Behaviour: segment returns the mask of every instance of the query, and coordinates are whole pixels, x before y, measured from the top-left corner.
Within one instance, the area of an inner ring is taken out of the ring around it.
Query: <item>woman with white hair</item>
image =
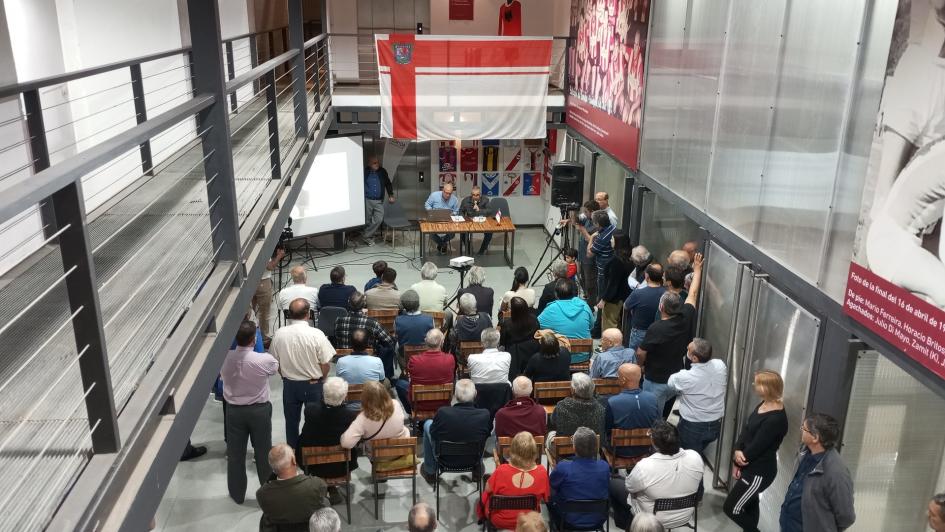
[[[438,274],[438,267],[433,263],[428,261],[422,265],[420,272],[421,276],[421,281],[414,283],[410,288],[419,294],[420,306],[420,311],[427,312],[442,311],[446,306],[448,301],[446,288],[435,281]]]
[[[343,463],[324,464],[308,466],[303,466],[301,451],[302,447],[319,446],[332,446],[340,444],[341,435],[347,430],[358,415],[358,410],[347,406],[345,402],[348,390],[348,383],[339,377],[333,376],[325,379],[321,401],[307,404],[305,411],[305,420],[296,451],[296,462],[309,474],[324,478],[343,476],[346,468]],[[352,449],[350,461],[348,465],[349,470],[357,469],[357,449]],[[336,488],[329,487],[329,497],[333,503],[340,501],[341,497]]]
[[[467,341],[480,341],[482,331],[493,326],[490,315],[484,312],[478,311],[476,297],[470,293],[466,293],[459,297],[459,315],[454,320],[453,325],[458,342]]]
[[[486,278],[485,270],[479,266],[473,266],[469,271],[466,278],[467,286],[460,291],[460,296],[467,293],[475,296],[477,303],[477,311],[486,313],[491,316],[494,304],[494,289],[484,286]]]

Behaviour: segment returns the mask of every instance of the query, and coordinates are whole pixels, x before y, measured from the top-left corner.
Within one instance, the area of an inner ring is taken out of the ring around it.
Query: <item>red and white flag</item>
[[[546,132],[546,112],[552,41],[551,37],[514,37],[377,34],[376,41],[381,101],[381,137],[426,140],[459,139],[463,140],[504,138],[519,139],[545,138]]]

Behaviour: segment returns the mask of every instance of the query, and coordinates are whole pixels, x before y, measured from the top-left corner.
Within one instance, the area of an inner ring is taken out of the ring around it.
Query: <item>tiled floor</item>
[[[237,505],[228,496],[226,486],[225,445],[223,441],[223,418],[221,404],[207,400],[191,441],[208,447],[208,453],[199,459],[179,465],[156,514],[157,530],[163,532],[203,532],[208,530],[257,531],[260,514],[255,498],[255,475],[250,452],[247,458],[248,491],[245,504]],[[363,457],[355,474],[356,482],[352,500],[352,525],[342,527],[347,531],[402,530],[411,505],[410,480],[392,480],[380,486],[381,499],[379,519],[375,519],[372,488],[367,461]],[[385,260],[398,271],[397,284],[403,289],[419,280],[418,263],[408,237],[408,245],[393,249],[388,245],[352,248],[338,254],[315,260],[318,270],[309,272],[309,284],[316,286],[326,282],[329,269],[336,264],[345,265],[349,283],[361,287],[372,275],[370,265],[376,260]],[[447,475],[441,485],[440,528],[449,531],[478,530],[475,519],[475,485],[457,475]],[[515,266],[526,266],[531,273],[546,244],[542,229],[525,229],[518,232]],[[725,493],[709,489],[700,509],[699,526],[704,531],[738,530],[720,512]],[[512,274],[501,255],[501,242],[496,240],[491,254],[476,261],[487,269],[486,285],[494,288],[498,295],[511,287]],[[281,405],[281,381],[274,377],[271,381],[273,412],[273,442],[284,441],[284,422]],[[459,276],[447,268],[448,258],[434,255],[433,259],[443,270],[437,280],[451,292],[457,287]],[[418,476],[418,499],[435,505],[433,489]],[[334,507],[345,519],[345,507],[343,503]],[[487,472],[493,469],[492,459],[485,459]],[[706,486],[712,485],[707,476]]]

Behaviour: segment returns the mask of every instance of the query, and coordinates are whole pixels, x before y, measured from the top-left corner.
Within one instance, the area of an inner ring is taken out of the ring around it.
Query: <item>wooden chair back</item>
[[[559,461],[575,455],[575,452],[571,436],[556,436],[551,443],[551,447],[548,451],[548,456],[547,456],[549,467],[554,467],[557,463]],[[600,436],[597,434],[598,448],[600,448]]]
[[[409,363],[412,356],[425,352],[428,348],[424,345],[403,345],[404,355],[404,365],[402,369],[404,374],[408,374]]]
[[[593,353],[593,339],[567,338],[571,346],[570,351],[572,354],[577,353]],[[575,363],[570,365],[570,370],[572,373],[579,372],[589,373],[590,362],[589,358],[587,361]]]
[[[596,378],[593,379],[595,386],[595,393],[600,396],[604,396],[615,395],[620,393],[621,388],[616,378]]]
[[[484,349],[482,343],[479,341],[461,341],[459,348],[459,365],[464,373],[468,365],[468,355],[482,353]]]
[[[497,438],[496,446],[493,455],[497,468],[502,463],[507,462],[510,454],[510,449],[512,438],[504,436]],[[541,457],[544,453],[545,435],[533,435],[538,451],[538,463],[541,464]]]
[[[395,319],[399,313],[399,309],[382,309],[370,310],[367,311],[367,316],[377,320],[380,325],[391,335],[395,335],[395,327],[394,325]]]
[[[433,320],[435,328],[442,329],[445,318],[445,311],[423,311],[422,314],[430,316]]]
[[[534,398],[539,404],[554,405],[562,399],[570,396],[572,392],[570,381],[552,381],[548,382],[538,382],[534,383]]]
[[[336,356],[339,358],[348,355],[352,354],[353,349],[349,348],[337,348],[336,351]],[[364,351],[369,355],[374,355],[374,348],[368,348]]]
[[[425,385],[416,384],[411,386],[411,404],[414,420],[417,421],[428,419],[432,419],[435,414],[435,410],[424,410],[419,406],[421,402],[439,401],[437,402],[448,401],[453,397],[454,386],[453,382],[447,384]]]
[[[346,397],[347,402],[361,401],[361,397],[363,392],[363,384],[348,384],[348,391]]]
[[[336,463],[347,463],[350,459],[351,450],[344,448],[339,445],[334,446],[317,446],[301,447],[302,454],[303,468],[312,465],[322,465]]]
[[[631,429],[615,429],[611,430],[611,447],[619,447],[644,446],[652,446],[652,441],[650,434],[649,436],[650,429],[645,428]]]

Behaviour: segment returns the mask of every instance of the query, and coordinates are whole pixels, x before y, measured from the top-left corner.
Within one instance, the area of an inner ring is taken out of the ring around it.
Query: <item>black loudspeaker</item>
[[[584,184],[584,164],[577,162],[562,161],[564,162],[555,163],[552,168],[552,179],[551,202],[553,206],[560,207],[568,207],[576,209],[580,207],[582,201]]]

